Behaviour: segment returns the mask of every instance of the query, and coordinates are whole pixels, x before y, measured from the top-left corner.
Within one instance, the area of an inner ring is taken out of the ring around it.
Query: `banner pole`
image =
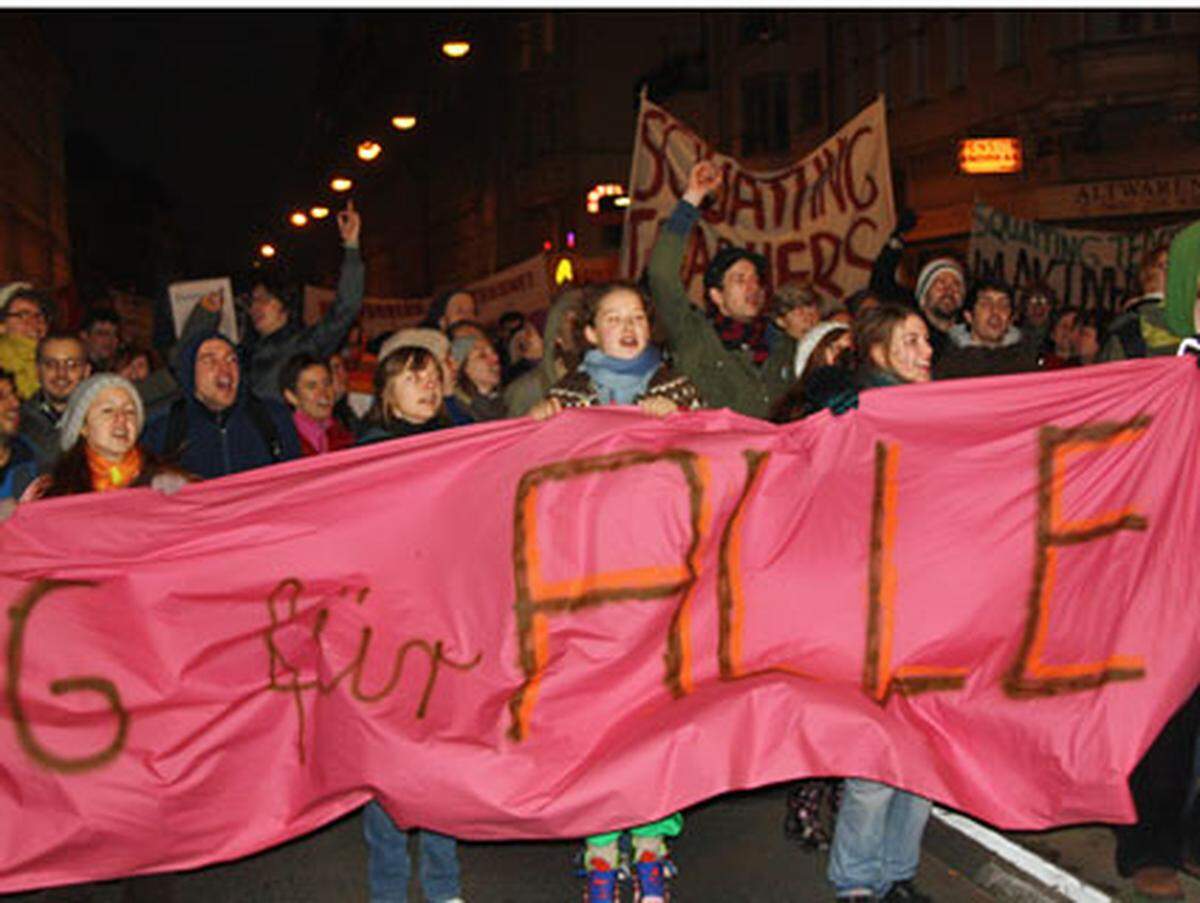
[[[624,278],[632,281],[638,277],[636,262],[629,260],[631,244],[631,215],[633,211],[634,189],[636,182],[637,145],[642,131],[648,101],[648,83],[643,81],[639,95],[639,106],[630,156],[626,195],[631,202],[624,208],[622,228],[622,236],[618,272]]]

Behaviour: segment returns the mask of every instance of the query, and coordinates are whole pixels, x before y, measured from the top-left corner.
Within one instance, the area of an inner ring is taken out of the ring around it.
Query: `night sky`
[[[36,16],[47,43],[66,71],[70,83],[64,113],[64,130],[88,133],[120,163],[155,178],[167,191],[186,245],[186,263],[199,276],[225,273],[245,266],[252,257],[261,228],[282,216],[286,185],[311,119],[311,102],[321,57],[321,35],[332,14],[326,11],[246,11],[213,9],[200,11],[47,11]]]

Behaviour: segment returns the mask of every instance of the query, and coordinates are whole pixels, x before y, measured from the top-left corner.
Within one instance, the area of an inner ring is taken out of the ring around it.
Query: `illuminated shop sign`
[[[958,170],[965,174],[999,174],[1020,172],[1023,167],[1023,153],[1020,139],[1013,137],[1000,137],[996,138],[973,138],[961,140],[958,146]]]

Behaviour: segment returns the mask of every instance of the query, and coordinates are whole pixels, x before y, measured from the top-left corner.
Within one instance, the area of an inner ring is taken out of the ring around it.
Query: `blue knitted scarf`
[[[648,345],[637,357],[627,360],[611,357],[593,348],[586,352],[581,367],[593,381],[602,404],[631,404],[646,391],[653,375],[661,364],[661,354],[656,346]]]

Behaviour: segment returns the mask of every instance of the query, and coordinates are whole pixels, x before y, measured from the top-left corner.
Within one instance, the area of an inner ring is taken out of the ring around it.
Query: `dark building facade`
[[[358,172],[360,202],[370,216],[371,293],[412,296],[478,278],[574,237],[577,251],[590,255],[616,254],[622,213],[608,203],[589,213],[586,200],[595,185],[627,181],[641,87],[720,149],[754,166],[772,168],[813,148],[879,94],[885,94],[897,201],[921,217],[913,238],[920,242],[966,245],[972,203],[980,200],[1029,218],[1118,229],[1182,218],[1200,209],[1200,13],[1188,10],[729,11],[530,11],[371,13],[346,17],[317,117],[324,131],[310,139],[312,179],[323,179],[338,166]],[[1025,166],[1015,175],[968,176],[957,171],[956,152],[961,138],[999,136],[1021,139]],[[353,164],[353,141],[383,135],[386,150],[378,164]],[[473,51],[460,61],[441,57],[440,42],[454,34],[470,39]],[[412,133],[390,133],[389,116],[408,110],[420,117]]]
[[[66,85],[65,77],[44,43],[35,24],[27,16],[0,13],[0,283],[18,279],[57,291],[71,283],[71,259],[68,236],[65,168],[62,129],[62,108]]]

